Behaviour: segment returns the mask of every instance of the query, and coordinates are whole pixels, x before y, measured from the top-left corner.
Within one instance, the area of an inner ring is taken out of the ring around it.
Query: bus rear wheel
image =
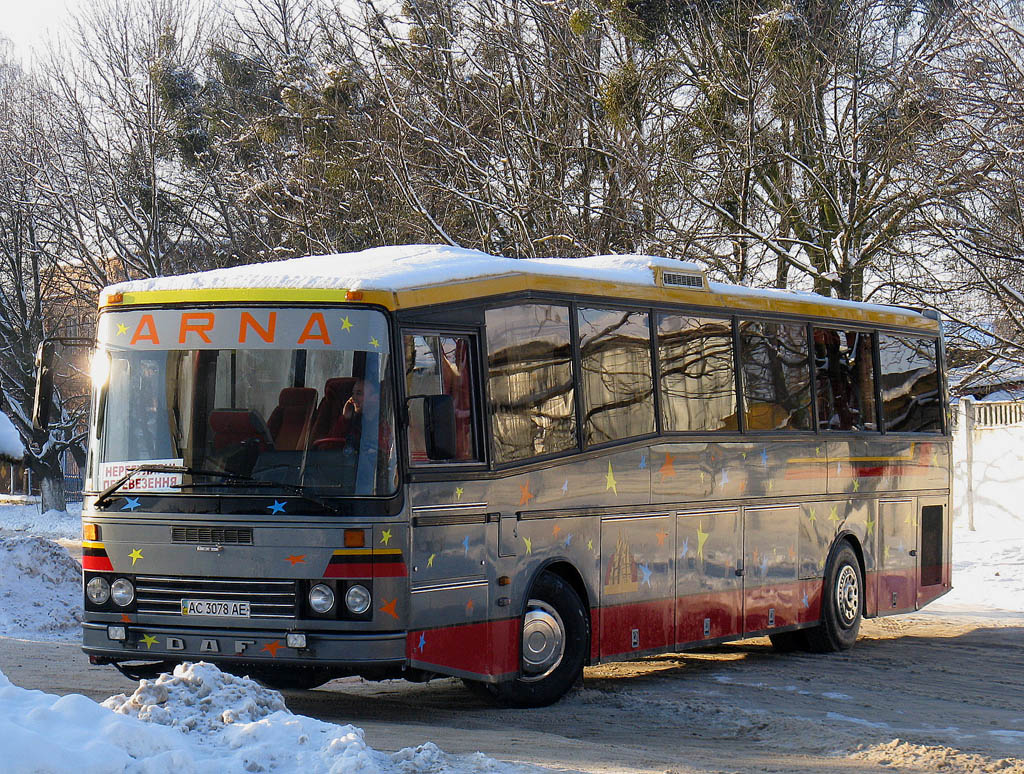
[[[539,707],[551,704],[558,700],[580,680],[590,641],[589,616],[579,596],[570,584],[555,574],[544,571],[531,589],[524,613],[521,635],[520,673],[516,678],[494,686],[491,691],[500,703],[517,707]]]
[[[806,630],[807,645],[811,651],[822,653],[846,650],[852,647],[858,635],[864,601],[864,580],[857,557],[849,543],[844,541],[830,561],[825,575],[820,623],[816,627]]]

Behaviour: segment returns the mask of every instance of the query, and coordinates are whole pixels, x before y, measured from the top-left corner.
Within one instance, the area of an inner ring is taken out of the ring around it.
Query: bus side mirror
[[[33,427],[37,430],[46,430],[49,425],[53,401],[53,368],[54,348],[52,342],[41,342],[37,349],[35,361],[35,390],[32,411],[32,419]]]
[[[456,427],[454,401],[452,395],[431,395],[424,397],[424,416],[426,428],[425,441],[427,457],[432,460],[450,460],[455,458],[457,453],[456,444]]]

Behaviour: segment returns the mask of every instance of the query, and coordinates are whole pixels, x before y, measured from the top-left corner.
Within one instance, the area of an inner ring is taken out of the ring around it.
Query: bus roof
[[[640,302],[684,304],[725,310],[777,312],[893,325],[938,331],[939,321],[912,309],[839,300],[805,292],[751,288],[708,281],[701,265],[654,256],[635,255],[518,259],[495,256],[479,251],[443,245],[410,245],[374,248],[351,253],[303,257],[189,274],[130,281],[108,286],[100,295],[101,310],[139,305],[251,302],[325,303],[341,301],[373,303],[395,310],[526,291],[553,291]]]

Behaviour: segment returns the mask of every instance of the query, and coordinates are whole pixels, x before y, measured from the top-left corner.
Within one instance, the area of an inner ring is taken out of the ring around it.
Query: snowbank
[[[24,447],[18,432],[8,417],[4,414],[0,413],[0,458],[5,458],[17,461],[23,460],[24,455]]]
[[[41,514],[38,505],[31,504],[9,505],[0,506],[0,535],[5,531],[21,533],[54,539],[77,540],[81,539],[81,503],[69,504],[66,512],[51,510]]]
[[[230,774],[269,772],[279,774],[450,774],[539,772],[545,769],[500,763],[481,754],[451,757],[430,742],[389,755],[367,746],[362,730],[351,725],[339,726],[288,712],[280,695],[248,679],[225,674],[211,664],[183,664],[154,681],[142,680],[132,696],[118,695],[98,704],[81,695],[56,696],[16,687],[0,672],[0,738],[4,739],[3,770],[9,774],[74,771],[78,774],[153,774],[171,771],[181,774],[215,771]]]
[[[81,568],[78,562],[61,546],[47,539],[34,536],[0,537],[0,633],[9,636],[48,640],[58,639],[75,640],[80,637],[81,609]]]

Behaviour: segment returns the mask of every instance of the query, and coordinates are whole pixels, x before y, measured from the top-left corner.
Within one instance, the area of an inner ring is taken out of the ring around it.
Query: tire
[[[774,650],[781,653],[788,653],[806,649],[808,646],[806,630],[795,630],[770,634],[769,639]]]
[[[550,705],[559,699],[582,679],[582,670],[590,645],[590,625],[588,612],[573,587],[557,575],[545,571],[539,577],[531,590],[523,617],[521,636],[520,674],[515,679],[488,687],[501,704],[518,707],[540,707]]]
[[[844,541],[832,557],[825,574],[820,624],[806,631],[808,649],[821,653],[851,649],[857,637],[863,610],[865,589],[863,577],[857,557],[849,543]]]

